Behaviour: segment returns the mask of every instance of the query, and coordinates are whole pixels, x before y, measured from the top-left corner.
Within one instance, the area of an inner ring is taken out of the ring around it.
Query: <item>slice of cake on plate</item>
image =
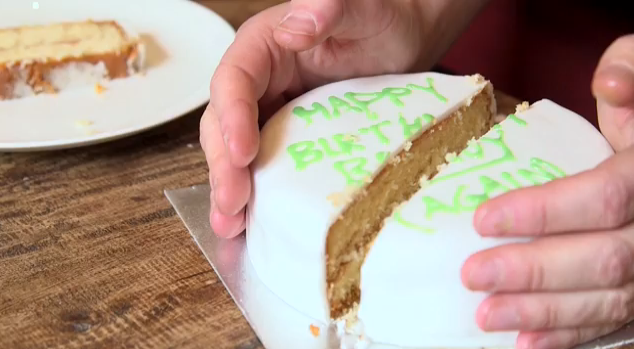
[[[104,80],[128,77],[140,71],[144,64],[144,47],[137,36],[124,30],[120,24],[114,21],[84,21],[0,29],[0,100],[15,99],[45,93],[55,93],[74,86],[94,85]]]
[[[512,334],[492,334],[481,332],[475,324],[475,308],[485,294],[467,292],[461,284],[459,267],[470,254],[487,247],[508,242],[481,238],[474,232],[471,219],[476,206],[488,198],[510,189],[544,182],[592,167],[611,154],[611,149],[600,134],[583,119],[549,102],[541,102],[493,127],[496,107],[491,84],[479,76],[452,76],[435,73],[423,73],[355,79],[324,86],[299,97],[280,110],[264,127],[261,134],[261,149],[253,165],[253,194],[247,209],[247,242],[250,259],[260,279],[276,294],[294,308],[319,321],[358,324],[368,338],[386,344],[407,346],[466,347],[513,347]],[[560,148],[569,141],[574,149]]]

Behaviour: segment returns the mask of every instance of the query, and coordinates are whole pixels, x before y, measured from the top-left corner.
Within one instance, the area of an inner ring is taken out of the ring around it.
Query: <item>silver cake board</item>
[[[334,328],[311,319],[296,310],[272,293],[258,278],[247,254],[246,240],[244,234],[234,239],[220,239],[215,236],[209,225],[210,199],[210,188],[207,184],[174,190],[166,190],[165,194],[200,249],[220,279],[237,306],[255,332],[265,348],[272,349],[300,348],[307,349],[326,349],[355,348],[351,344],[354,339],[342,344],[336,335]],[[608,349],[625,347],[634,344],[634,323],[611,334],[580,346],[575,349]],[[429,348],[403,348],[367,342],[364,349],[431,349]],[[316,336],[313,328],[319,328]]]

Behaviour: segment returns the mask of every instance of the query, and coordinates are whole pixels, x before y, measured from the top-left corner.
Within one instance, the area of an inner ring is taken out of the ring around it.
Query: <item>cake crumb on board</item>
[[[320,328],[312,324],[310,326],[310,330],[311,334],[315,337],[318,337],[320,333]]]
[[[104,93],[106,89],[105,87],[98,83],[94,86],[96,94],[102,94]]]

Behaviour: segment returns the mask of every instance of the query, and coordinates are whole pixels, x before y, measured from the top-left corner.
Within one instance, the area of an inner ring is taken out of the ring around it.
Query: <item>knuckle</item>
[[[634,252],[629,244],[618,235],[614,235],[607,239],[599,257],[599,276],[601,280],[601,286],[608,287],[614,287],[623,285],[630,281],[634,260]]]
[[[213,97],[213,93],[219,84],[218,80],[222,78],[224,74],[225,75],[230,68],[228,64],[224,62],[220,62],[216,68],[212,76],[209,89],[210,89],[210,93]]]
[[[632,308],[632,304],[634,301],[634,287],[630,286],[631,287],[625,287],[609,293],[607,297],[605,297],[605,310],[606,319],[611,323],[624,323],[630,320]]]
[[[585,329],[577,328],[573,328],[575,329],[570,329],[569,335],[565,343],[567,347],[573,347],[584,342],[585,342],[585,338],[588,335],[584,333]]]
[[[627,215],[628,192],[624,182],[620,177],[607,174],[605,174],[602,181],[601,204],[601,208],[600,212],[601,216],[601,220],[606,228],[611,228],[616,227],[624,223]]]
[[[526,264],[528,269],[528,286],[527,284],[528,289],[533,291],[545,289],[546,285],[546,271],[542,263],[537,260],[533,258],[533,260]]]
[[[550,329],[555,328],[559,326],[559,316],[557,307],[552,304],[545,304],[544,306],[543,319],[541,324],[538,324],[540,329]]]

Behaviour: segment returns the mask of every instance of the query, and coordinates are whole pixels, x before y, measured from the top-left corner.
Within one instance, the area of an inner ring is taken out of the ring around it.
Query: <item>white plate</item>
[[[206,103],[209,97],[209,84],[211,77],[221,58],[235,36],[235,30],[218,15],[202,6],[187,0],[0,0],[0,27],[7,27],[63,21],[114,19],[138,33],[147,46],[147,59],[149,66],[145,75],[112,81],[104,85],[105,93],[97,94],[94,86],[65,91],[54,96],[44,95],[0,102],[0,151],[28,151],[65,148],[98,143],[130,135],[168,122]]]

